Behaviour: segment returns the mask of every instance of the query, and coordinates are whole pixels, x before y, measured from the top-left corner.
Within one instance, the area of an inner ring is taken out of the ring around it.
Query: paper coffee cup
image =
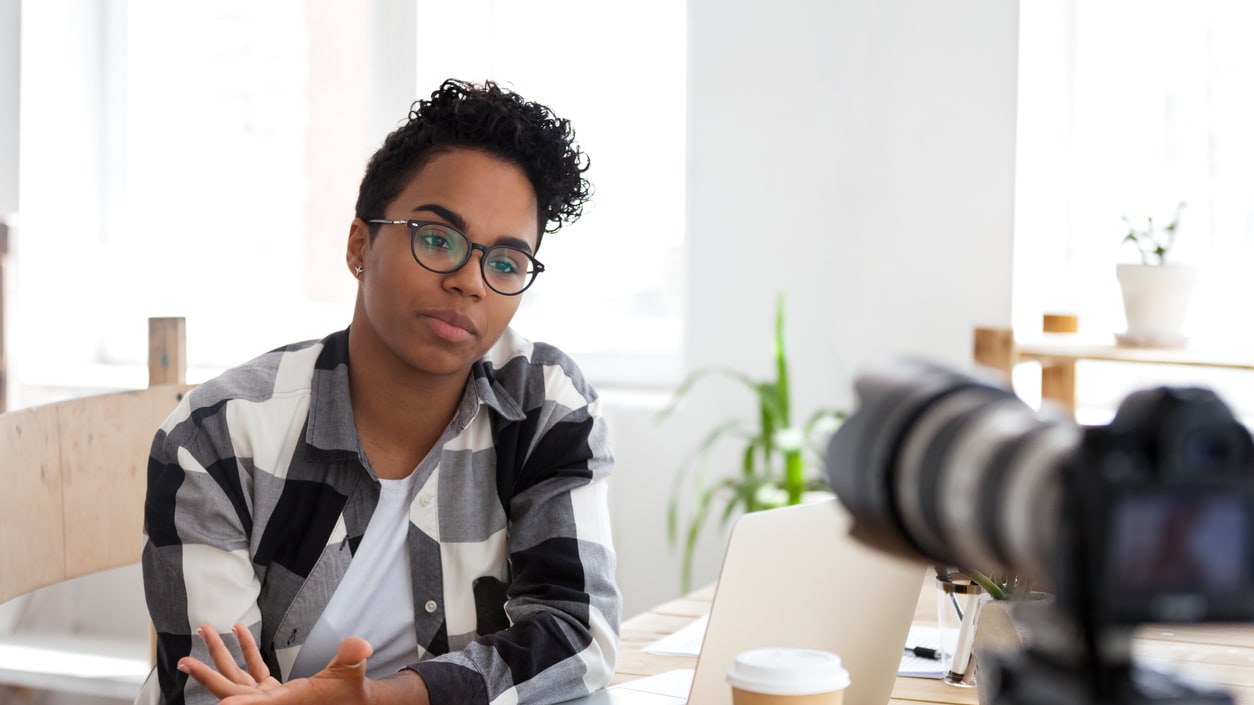
[[[827,651],[793,648],[763,648],[739,653],[727,674],[727,682],[732,686],[733,705],[840,705],[846,688],[850,685],[850,677],[839,656]]]

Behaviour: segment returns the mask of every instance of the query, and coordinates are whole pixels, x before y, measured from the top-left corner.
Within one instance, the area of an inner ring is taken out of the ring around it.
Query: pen
[[[939,650],[920,646],[914,647],[906,647],[905,651],[910,652],[919,657],[928,659],[937,660],[941,659]]]

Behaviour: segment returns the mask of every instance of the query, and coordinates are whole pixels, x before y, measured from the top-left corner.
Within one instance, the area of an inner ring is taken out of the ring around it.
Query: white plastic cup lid
[[[844,689],[850,685],[850,677],[839,656],[827,651],[793,648],[765,648],[740,652],[728,671],[726,680],[730,685],[741,690],[774,695],[806,695]]]

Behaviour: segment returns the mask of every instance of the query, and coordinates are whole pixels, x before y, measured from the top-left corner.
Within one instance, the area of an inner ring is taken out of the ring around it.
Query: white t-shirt
[[[379,501],[347,572],[300,650],[291,672],[290,678],[309,677],[326,667],[335,655],[341,641],[348,636],[357,636],[369,642],[375,651],[367,661],[367,676],[374,679],[389,676],[418,660],[409,559],[406,541],[410,526],[409,509],[417,491],[416,473],[399,480],[380,480],[381,490]]]

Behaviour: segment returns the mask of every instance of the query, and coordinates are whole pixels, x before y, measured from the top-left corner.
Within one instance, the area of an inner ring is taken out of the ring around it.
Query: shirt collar
[[[352,411],[349,381],[349,353],[348,342],[349,328],[325,337],[312,374],[306,440],[309,461],[330,461],[356,457],[362,452]],[[469,425],[477,415],[481,406],[485,406],[506,420],[520,421],[526,418],[521,405],[499,382],[491,365],[481,359],[472,365],[467,385],[454,421],[459,431]]]

